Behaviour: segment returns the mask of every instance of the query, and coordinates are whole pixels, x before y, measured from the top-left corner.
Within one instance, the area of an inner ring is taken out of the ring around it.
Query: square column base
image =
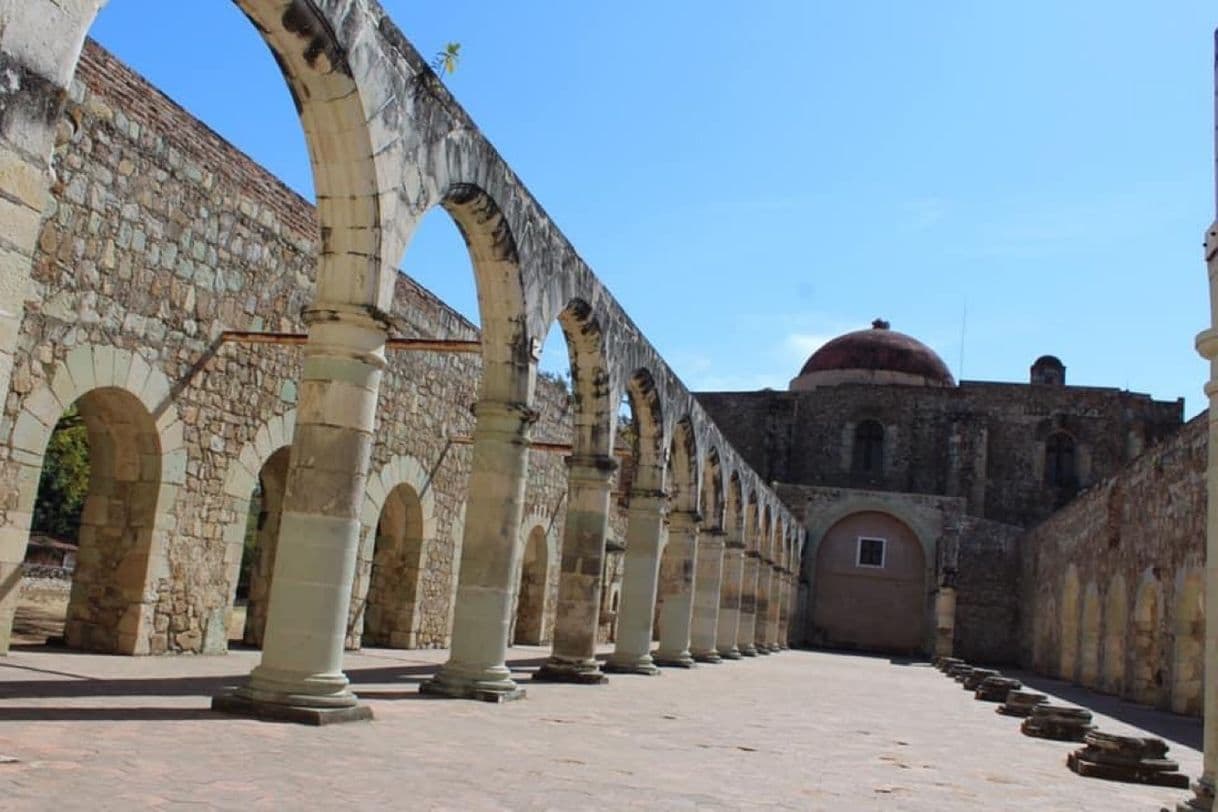
[[[545,663],[531,676],[531,681],[545,683],[559,683],[589,685],[600,685],[608,683],[608,679],[599,667],[590,669],[575,666],[550,663]]]
[[[212,697],[211,710],[221,713],[267,721],[285,722],[318,726],[348,722],[373,720],[373,710],[365,704],[330,708],[289,705],[253,700],[235,692]]]
[[[723,657],[716,651],[702,653],[698,652],[693,653],[693,658],[697,663],[717,664],[722,663]]]
[[[1175,806],[1176,812],[1211,812],[1214,808],[1214,802],[1215,798],[1214,789],[1207,779],[1203,778],[1192,784],[1194,797],[1179,803]],[[1170,812],[1165,806],[1161,812]]]
[[[738,650],[734,649],[725,652],[721,652],[720,656],[725,660],[738,660],[742,659],[744,655]]]
[[[739,653],[744,657],[753,657],[757,656],[758,652],[756,648],[750,645],[739,648]]]
[[[644,676],[659,676],[663,672],[653,663],[616,663],[611,660],[604,664],[603,671],[608,673],[615,674],[635,675]]]
[[[495,703],[500,703],[523,699],[527,696],[525,689],[518,687],[506,690],[494,689],[480,686],[476,683],[467,683],[452,681],[442,681],[437,677],[420,684],[419,689],[420,694],[441,698],[458,699],[467,699]]]
[[[690,655],[686,654],[667,656],[657,654],[652,656],[656,665],[667,667],[671,667],[689,669],[695,667],[695,661]]]

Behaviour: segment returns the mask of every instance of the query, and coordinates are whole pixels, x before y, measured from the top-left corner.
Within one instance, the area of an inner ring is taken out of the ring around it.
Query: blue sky
[[[1206,368],[1193,349],[1194,335],[1209,323],[1201,234],[1214,218],[1212,33],[1218,9],[1204,0],[988,3],[943,0],[929,3],[762,0],[746,3],[647,2],[494,4],[464,0],[429,3],[381,1],[424,54],[459,39],[464,58],[449,87],[691,389],[783,388],[819,342],[880,317],[930,344],[965,379],[1023,381],[1038,354],[1061,356],[1071,383],[1123,387],[1169,399],[1186,396],[1190,416],[1202,407]],[[307,155],[290,99],[268,50],[231,3],[111,0],[92,32],[103,44],[306,197],[312,196]],[[441,210],[427,216],[402,267],[467,315],[476,316],[473,278],[460,237]],[[560,339],[548,341],[542,367],[566,363]]]

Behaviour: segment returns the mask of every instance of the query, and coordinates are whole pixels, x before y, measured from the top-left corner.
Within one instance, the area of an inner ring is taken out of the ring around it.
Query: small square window
[[[883,568],[885,563],[885,556],[886,540],[878,538],[859,537],[857,553],[857,567]]]

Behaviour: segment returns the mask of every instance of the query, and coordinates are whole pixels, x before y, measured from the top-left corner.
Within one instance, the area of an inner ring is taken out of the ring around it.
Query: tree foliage
[[[460,61],[460,50],[461,46],[459,42],[448,42],[444,49],[435,54],[430,64],[435,73],[441,77],[455,73]]]
[[[32,530],[66,541],[77,541],[81,517],[89,485],[89,455],[87,430],[74,406],[62,417],[52,433],[47,449],[32,520]]]

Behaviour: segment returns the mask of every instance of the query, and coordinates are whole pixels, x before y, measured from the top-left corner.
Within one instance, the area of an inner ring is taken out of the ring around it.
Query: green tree
[[[32,520],[32,531],[44,533],[62,540],[77,541],[84,502],[88,493],[90,468],[87,429],[73,406],[60,420],[52,433],[47,449]]]
[[[444,49],[436,53],[430,65],[439,77],[453,74],[459,65],[460,59],[460,50],[461,46],[459,42],[448,42]]]

